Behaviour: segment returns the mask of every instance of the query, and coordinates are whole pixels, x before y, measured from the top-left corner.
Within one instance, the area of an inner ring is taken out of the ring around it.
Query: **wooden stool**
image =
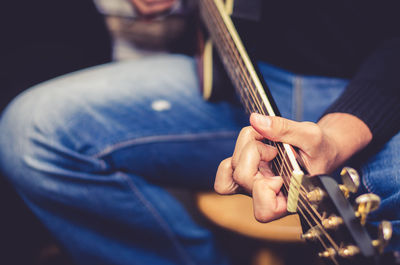
[[[204,192],[196,194],[196,200],[199,210],[210,220],[217,225],[221,227],[252,238],[265,240],[269,242],[288,242],[297,243],[301,242],[300,236],[301,230],[299,219],[297,215],[290,215],[275,221],[267,223],[260,223],[256,221],[253,214],[252,198],[242,195],[222,196],[212,192]],[[282,258],[277,255],[267,248],[262,248],[256,255],[252,264],[256,265],[283,265]]]

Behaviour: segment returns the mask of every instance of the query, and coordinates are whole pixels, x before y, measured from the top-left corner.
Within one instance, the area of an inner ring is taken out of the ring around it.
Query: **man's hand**
[[[270,168],[272,159],[277,155],[277,150],[261,141],[267,139],[277,142],[287,143],[298,148],[301,157],[310,174],[330,173],[370,142],[373,136],[364,122],[352,115],[343,113],[334,113],[324,116],[318,123],[304,122],[297,122],[279,117],[269,117],[258,114],[252,114],[250,118],[251,126],[243,128],[238,138],[233,156],[222,161],[218,169],[214,187],[219,194],[234,194],[244,191],[253,196],[254,213],[257,220],[267,222],[282,217],[286,212],[286,199],[281,191],[283,182],[280,176],[275,176]]]
[[[173,7],[177,0],[130,0],[139,12],[141,14],[145,16],[152,16],[166,11]]]

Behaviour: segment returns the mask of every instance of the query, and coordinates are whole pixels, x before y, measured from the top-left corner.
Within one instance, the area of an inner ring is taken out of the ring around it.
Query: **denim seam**
[[[170,239],[177,250],[181,259],[187,263],[185,264],[190,264],[194,265],[195,264],[179,242],[179,241],[174,234],[172,230],[167,223],[153,206],[145,197],[141,191],[140,193],[140,191],[131,179],[124,174],[120,172],[117,172],[117,175],[121,176],[127,183],[129,187],[132,191],[139,199],[148,210],[155,219],[158,222],[165,232]]]
[[[368,192],[373,193],[373,191],[372,186],[370,182],[367,178],[368,168],[364,169],[366,170],[362,170],[364,171],[362,175],[362,181],[364,185]]]
[[[105,156],[119,149],[125,148],[131,146],[155,143],[159,143],[171,141],[187,141],[204,140],[212,138],[220,138],[231,137],[237,135],[237,131],[223,131],[219,132],[214,132],[191,134],[179,134],[163,135],[149,136],[138,138],[131,139],[115,143],[106,147],[102,150],[91,156],[94,158],[100,158]]]

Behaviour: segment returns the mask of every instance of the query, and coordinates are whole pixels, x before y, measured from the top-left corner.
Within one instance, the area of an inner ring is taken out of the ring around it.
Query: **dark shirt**
[[[303,1],[287,0],[263,1],[262,20],[255,28],[259,36],[255,42],[257,52],[260,59],[299,74],[349,78],[350,82],[346,90],[336,102],[325,113],[340,112],[353,114],[363,120],[369,127],[373,134],[373,145],[379,146],[388,140],[400,130],[400,84],[398,80],[400,76],[400,16],[398,12],[400,5],[399,1],[368,1],[345,0],[327,1],[309,0]]]
[[[102,17],[97,11],[91,0],[6,0],[0,2],[0,111],[19,93],[31,86],[54,77],[73,71],[90,66],[107,62],[111,60],[111,40]],[[0,235],[0,258],[0,264],[28,264],[37,259],[37,250],[52,240],[47,231],[27,208],[11,186],[4,178],[0,175],[0,202],[1,220]]]
[[[92,0],[68,0],[64,1],[44,0],[20,0],[16,1],[0,1],[0,31],[1,35],[0,48],[0,112],[10,100],[23,90],[38,83],[72,71],[107,62],[111,60],[111,40],[102,16],[98,12]]]

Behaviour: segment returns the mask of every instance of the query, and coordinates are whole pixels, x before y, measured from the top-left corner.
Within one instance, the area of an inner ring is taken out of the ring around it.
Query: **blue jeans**
[[[3,114],[0,121],[0,164],[2,170],[27,204],[59,241],[77,264],[228,264],[227,258],[219,249],[211,232],[196,223],[177,200],[166,191],[164,187],[172,186],[188,189],[211,188],[216,169],[221,160],[231,155],[238,131],[249,122],[240,108],[228,103],[210,103],[203,101],[198,91],[194,61],[188,57],[176,55],[164,55],[128,62],[111,64],[93,68],[59,78],[42,84],[23,93],[12,102]],[[261,63],[261,69],[284,116],[295,119],[316,120],[327,106],[341,93],[347,82],[340,79],[298,76]],[[386,218],[393,218],[398,229],[399,213],[387,210],[399,196],[394,187],[399,187],[399,167],[393,162],[380,173],[389,156],[392,160],[398,159],[399,136],[396,136],[387,146],[363,171],[365,186],[381,195],[385,194],[382,211]],[[391,190],[383,190],[382,179],[376,181],[376,176],[392,183]],[[393,157],[393,150],[397,150],[397,157]]]

